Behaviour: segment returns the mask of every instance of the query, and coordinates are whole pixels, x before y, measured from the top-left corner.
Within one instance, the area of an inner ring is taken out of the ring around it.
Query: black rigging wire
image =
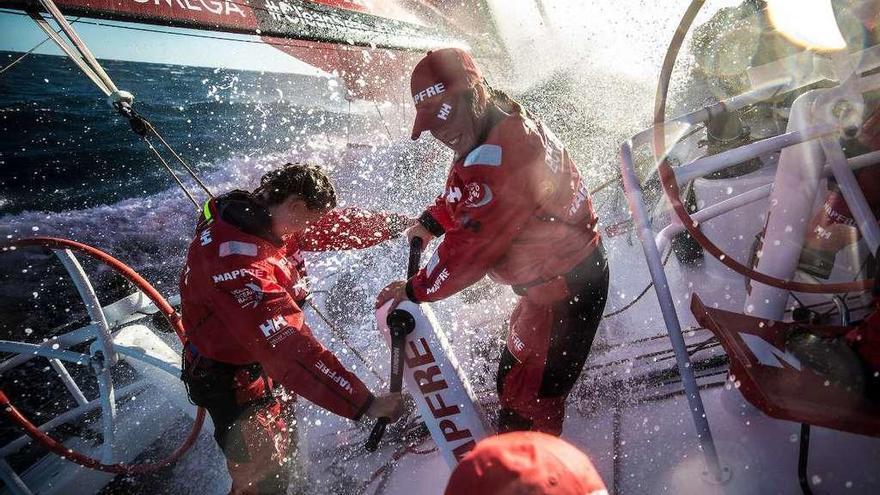
[[[0,74],[2,74],[14,66],[47,42],[52,40],[50,37],[47,37],[17,58],[12,62],[1,69],[0,70]],[[78,17],[69,22],[72,24],[79,22],[81,18]],[[62,30],[58,29],[55,34],[61,34]]]
[[[639,295],[626,305],[619,309],[603,315],[602,318],[606,318],[615,316],[624,312],[629,309],[639,301],[651,288],[654,284],[653,279],[642,291]],[[671,247],[662,263],[665,266],[671,255],[673,251]]]

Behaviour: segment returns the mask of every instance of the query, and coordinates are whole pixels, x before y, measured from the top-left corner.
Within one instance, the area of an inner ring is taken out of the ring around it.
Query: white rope
[[[40,2],[52,16],[70,40],[73,45],[80,53],[86,62],[110,90],[110,92],[116,92],[118,89],[109,76],[104,70],[85,44],[67,21],[64,16],[52,0],[40,0]]]
[[[56,44],[68,57],[105,95],[109,96],[112,92],[93,70],[77,54],[73,52],[70,46],[63,40],[40,14],[35,12],[29,12],[30,16],[49,38],[53,40]]]
[[[99,89],[107,96],[108,103],[129,120],[134,130],[143,137],[144,141],[188,197],[198,209],[199,204],[167,162],[148,139],[148,134],[155,136],[185,170],[206,193],[210,197],[214,196],[189,165],[156,130],[151,123],[137,114],[132,108],[133,96],[125,91],[120,91],[84,42],[78,35],[52,0],[40,0],[41,4],[60,27],[68,39],[69,43],[62,39],[41,14],[34,10],[29,10],[28,14],[37,24]]]
[[[47,42],[51,40],[50,36],[42,40],[42,41],[20,56],[11,63],[0,69],[0,74],[2,74],[20,62],[29,55],[38,49]],[[79,17],[70,22],[71,24],[76,23],[80,19]],[[59,29],[56,34],[61,32]]]

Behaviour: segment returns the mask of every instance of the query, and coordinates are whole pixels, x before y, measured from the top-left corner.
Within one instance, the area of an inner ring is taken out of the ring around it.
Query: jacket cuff
[[[375,397],[371,392],[363,405],[358,410],[355,415],[352,419],[355,421],[359,421],[369,408],[374,401]]]
[[[445,230],[441,224],[427,211],[424,211],[418,220],[420,224],[426,228],[431,234],[437,237],[444,236]]]
[[[415,295],[413,284],[413,280],[412,278],[406,281],[405,290],[408,299],[412,302],[417,304],[421,303]]]

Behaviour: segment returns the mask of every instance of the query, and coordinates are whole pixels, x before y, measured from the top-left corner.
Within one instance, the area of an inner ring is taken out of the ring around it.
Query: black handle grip
[[[378,419],[377,423],[375,424],[365,445],[366,451],[372,452],[376,450],[385,432],[389,419],[384,417]]]
[[[392,365],[389,383],[390,392],[400,392],[402,388],[403,364],[403,356],[406,334],[414,328],[415,320],[409,313],[399,310],[394,310],[389,314],[388,323],[391,334],[391,353]],[[420,263],[423,240],[415,236],[410,243],[410,247],[407,276],[411,277],[417,273],[420,267]],[[385,432],[390,420],[384,417],[377,420],[365,445],[366,450],[371,452],[376,450]],[[394,314],[399,311],[404,314]]]
[[[414,237],[411,241],[410,246],[409,259],[407,273],[407,278],[414,276],[419,271],[421,254],[423,241],[421,237]]]

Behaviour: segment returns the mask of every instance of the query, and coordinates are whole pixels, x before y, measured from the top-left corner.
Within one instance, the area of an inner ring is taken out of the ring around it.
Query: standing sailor
[[[558,435],[562,432],[565,402],[587,359],[607,297],[609,271],[589,193],[568,153],[553,133],[508,96],[487,86],[469,54],[459,49],[444,49],[431,52],[416,65],[411,78],[411,91],[417,110],[412,140],[427,130],[456,154],[444,191],[408,232],[408,237],[445,237],[427,267],[407,281],[392,282],[378,295],[377,308],[392,299],[428,302],[444,299],[488,275],[499,283],[511,285],[520,298],[512,316],[497,375],[497,385],[501,406],[498,421],[498,431],[533,430]]]
[[[201,215],[180,282],[184,326],[186,330],[183,377],[193,402],[207,409],[215,425],[215,439],[223,450],[233,482],[231,493],[286,493],[295,457],[295,422],[279,390],[280,386],[340,416],[356,420],[363,416],[397,418],[401,411],[400,393],[374,397],[362,382],[316,339],[304,320],[303,306],[308,295],[302,251],[340,250],[369,247],[399,234],[410,222],[402,216],[351,209],[336,209],[336,194],[328,177],[317,166],[289,164],[262,177],[260,187],[253,193],[234,191],[207,202]]]

